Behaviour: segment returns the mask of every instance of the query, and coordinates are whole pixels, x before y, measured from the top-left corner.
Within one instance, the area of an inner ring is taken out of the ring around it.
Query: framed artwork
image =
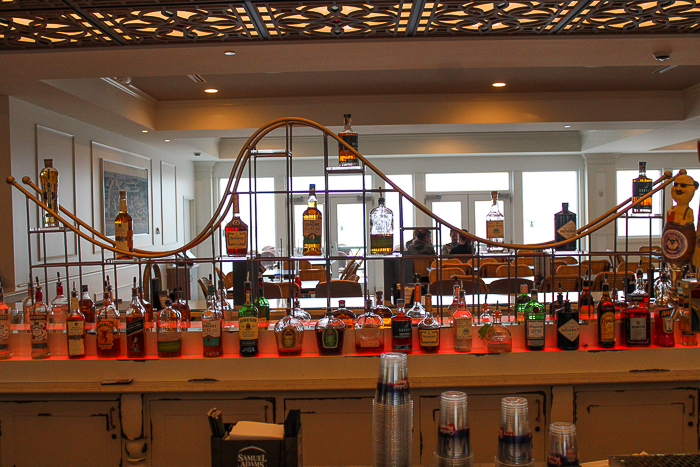
[[[125,190],[127,194],[128,212],[132,216],[134,235],[146,235],[150,233],[151,218],[149,194],[150,180],[149,169],[125,164],[105,159],[102,159],[102,173],[104,208],[104,234],[108,236],[115,236],[114,220],[119,212],[119,191]]]

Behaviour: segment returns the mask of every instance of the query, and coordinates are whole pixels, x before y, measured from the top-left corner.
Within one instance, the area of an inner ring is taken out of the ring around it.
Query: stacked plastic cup
[[[376,393],[373,403],[373,467],[382,467],[386,466],[397,467],[412,466],[413,408],[413,403],[410,398],[407,371],[407,355],[400,353],[383,353],[380,358],[380,367]]]
[[[535,465],[532,453],[532,438],[529,426],[529,412],[527,399],[518,397],[504,397],[501,402],[501,415],[498,448],[498,453],[494,460],[495,467],[530,467]]]
[[[565,422],[555,422],[550,424],[549,431],[549,447],[547,459],[548,467],[576,467],[580,466],[578,457],[576,428],[574,424]]]
[[[438,433],[438,439],[437,450],[434,454],[436,467],[472,467],[474,457],[470,445],[470,431],[468,418],[467,393],[455,391],[449,391],[441,393],[440,422]]]

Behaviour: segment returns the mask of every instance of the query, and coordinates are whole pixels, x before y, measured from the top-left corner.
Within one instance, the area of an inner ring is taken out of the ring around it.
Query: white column
[[[618,154],[584,154],[586,179],[583,187],[587,190],[582,194],[587,202],[587,217],[580,216],[579,225],[595,220],[617,204],[616,195],[616,166]],[[590,251],[603,251],[614,248],[614,221],[592,235],[589,247]]]

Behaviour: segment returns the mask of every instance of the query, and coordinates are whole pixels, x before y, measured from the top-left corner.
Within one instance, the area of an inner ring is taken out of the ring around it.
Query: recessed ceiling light
[[[496,82],[491,85],[494,87],[498,87],[496,88],[505,87],[506,85],[506,83],[500,82]]]
[[[225,50],[224,55],[228,56],[232,56],[236,54],[236,52],[232,51],[226,51]]]
[[[571,128],[571,125],[564,125],[564,128]]]
[[[143,133],[148,133],[148,130],[144,129],[140,131]]]
[[[169,139],[165,139],[164,142],[168,143],[172,140]]]
[[[217,93],[218,91],[218,89],[210,88],[209,89],[205,89],[205,92],[207,93],[214,94],[212,93]]]

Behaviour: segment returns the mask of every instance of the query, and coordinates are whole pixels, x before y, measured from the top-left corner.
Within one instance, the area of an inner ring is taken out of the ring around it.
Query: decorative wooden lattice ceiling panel
[[[384,0],[356,1],[265,1],[123,0],[0,0],[0,50],[46,48],[201,43],[312,38],[346,38],[429,37],[495,35],[641,34],[649,33],[688,34],[700,31],[700,1],[672,0],[654,2],[609,0],[478,1]]]

